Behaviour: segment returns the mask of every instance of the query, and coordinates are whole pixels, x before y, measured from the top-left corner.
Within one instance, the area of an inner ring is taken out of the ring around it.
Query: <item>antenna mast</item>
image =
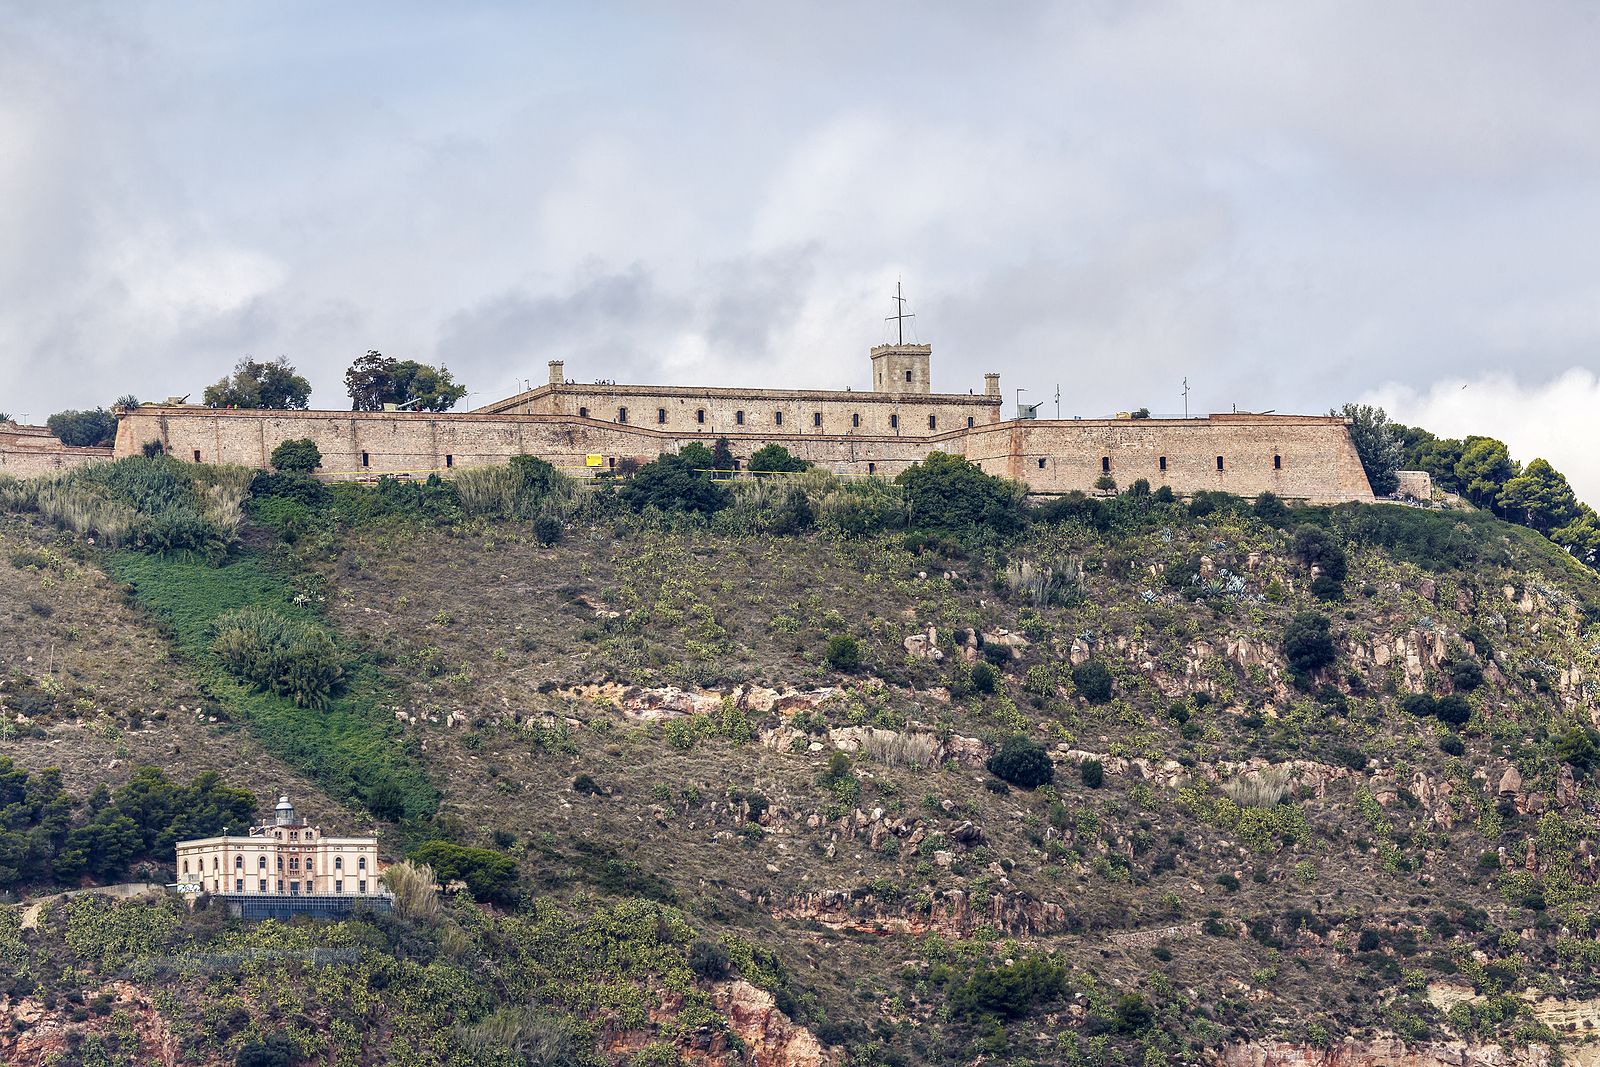
[[[1186,420],[1189,416],[1189,407],[1188,402],[1190,390],[1186,375],[1183,379],[1183,388],[1182,393],[1184,401],[1184,416]]]
[[[896,293],[893,298],[897,306],[897,314],[886,317],[884,321],[897,321],[897,328],[898,344],[904,345],[903,327],[905,320],[916,317],[914,313],[906,313],[903,308],[907,301],[903,296],[901,281],[897,277]]]
[[[1061,393],[1059,384],[1057,384],[1055,391],[1055,401],[1057,421],[1059,421],[1061,417],[1060,412],[1060,403]]]

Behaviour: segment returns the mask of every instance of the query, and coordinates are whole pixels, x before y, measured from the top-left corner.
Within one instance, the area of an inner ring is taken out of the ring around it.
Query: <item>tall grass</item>
[[[863,741],[862,750],[870,759],[888,766],[920,770],[931,766],[936,762],[939,748],[936,738],[931,734],[906,731],[899,732],[884,730],[870,729]]]
[[[1268,768],[1263,770],[1237,776],[1221,785],[1222,793],[1242,807],[1251,808],[1270,808],[1280,803],[1288,791],[1290,780],[1289,772],[1284,768]]]

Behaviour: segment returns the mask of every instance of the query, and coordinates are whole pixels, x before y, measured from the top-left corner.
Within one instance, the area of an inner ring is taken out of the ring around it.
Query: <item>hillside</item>
[[[259,476],[234,500],[229,473],[134,459],[124,476],[82,476],[72,491],[134,509],[111,535],[32,488],[4,486],[5,755],[33,773],[58,765],[82,825],[91,788],[153,764],[178,784],[212,770],[268,808],[278,791],[347,830],[379,821],[390,860],[432,839],[511,857],[516,882],[335,924],[240,926],[212,908],[75,898],[23,931],[20,908],[0,908],[0,958],[17,960],[0,1037],[4,1062],[66,1062],[613,1063],[1323,1063],[1599,1062],[1600,971],[1594,838],[1600,583],[1536,533],[1480,515],[1376,506],[1297,510],[1206,495],[1189,504],[1147,494],[1023,507],[1009,489],[954,466],[925,483],[837,485],[824,475],[726,489],[679,469],[646,470],[620,492],[581,493],[528,467],[432,486],[320,487],[291,475]],[[228,673],[211,636],[245,607],[332,635],[338,677],[306,707]],[[648,505],[675,499],[715,504],[663,513]],[[19,795],[7,825],[30,825]],[[49,874],[14,888],[46,893]]]

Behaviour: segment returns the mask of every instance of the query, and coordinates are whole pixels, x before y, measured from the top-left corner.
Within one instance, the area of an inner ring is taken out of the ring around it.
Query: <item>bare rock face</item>
[[[936,627],[930,626],[926,632],[912,635],[904,638],[903,647],[909,656],[934,662],[941,662],[945,655],[938,645],[938,633]]]
[[[713,1005],[727,1016],[730,1028],[742,1041],[747,1051],[743,1062],[751,1067],[830,1067],[838,1061],[808,1029],[795,1023],[779,1010],[772,995],[741,979],[718,984],[712,993]]]
[[[113,1014],[93,1016],[81,1023],[74,1023],[67,1017],[65,1006],[52,1010],[33,997],[14,1001],[0,997],[0,1062],[10,1067],[42,1067],[64,1061],[74,1046],[69,1041],[69,1034],[114,1033]],[[174,1067],[178,1061],[178,1045],[165,1020],[138,986],[122,981],[114,981],[99,992],[110,997],[114,1011],[126,1014],[139,1044],[134,1057],[139,1063]]]
[[[1478,1045],[1455,1041],[1432,1042],[1408,1045],[1396,1037],[1381,1037],[1364,1040],[1348,1039],[1323,1049],[1282,1041],[1243,1042],[1227,1045],[1209,1054],[1209,1062],[1218,1067],[1552,1067],[1556,1060],[1548,1046],[1533,1044],[1512,1049],[1497,1045]],[[1600,1059],[1584,1058],[1581,1051],[1576,1058],[1568,1052],[1560,1062],[1593,1067]]]
[[[971,896],[963,890],[934,891],[924,905],[881,901],[868,891],[840,889],[794,895],[770,910],[775,919],[814,922],[835,930],[920,936],[932,932],[951,938],[969,938],[979,926],[987,926],[1004,935],[1021,937],[1042,936],[1065,930],[1069,918],[1063,905],[1037,900],[1017,892],[998,892],[991,894],[985,907],[974,908]]]

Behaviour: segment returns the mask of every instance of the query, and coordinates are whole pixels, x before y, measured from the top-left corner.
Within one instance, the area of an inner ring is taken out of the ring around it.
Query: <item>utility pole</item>
[[[897,321],[897,328],[898,344],[904,345],[903,327],[905,319],[915,318],[914,313],[909,314],[904,311],[904,307],[907,301],[902,294],[901,280],[897,279],[896,293],[893,298],[897,307],[897,314],[886,317],[885,321]]]
[[[1190,388],[1186,375],[1183,379],[1183,388],[1182,392],[1184,403],[1184,416],[1186,420],[1189,416],[1189,406],[1188,402],[1189,398]]]
[[[1058,383],[1055,390],[1055,396],[1056,416],[1058,422],[1061,418],[1060,407],[1061,391]]]

